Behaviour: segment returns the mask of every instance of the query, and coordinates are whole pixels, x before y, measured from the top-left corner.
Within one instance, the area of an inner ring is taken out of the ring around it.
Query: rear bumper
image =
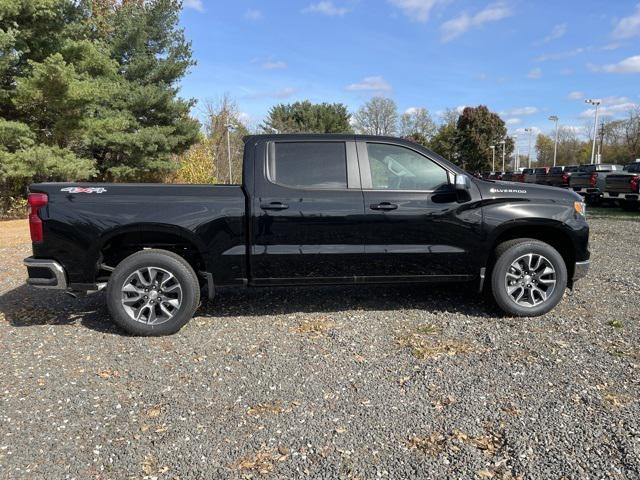
[[[54,260],[44,259],[29,258],[24,259],[24,264],[27,268],[28,274],[27,284],[37,288],[56,289],[66,290],[68,286],[66,273],[63,267],[59,263]]]
[[[636,201],[640,200],[640,194],[635,193],[617,192],[606,192],[603,197],[607,199],[618,200]]]
[[[589,270],[590,264],[590,260],[585,260],[587,261],[575,262],[574,270],[573,281],[576,281],[586,276]]]

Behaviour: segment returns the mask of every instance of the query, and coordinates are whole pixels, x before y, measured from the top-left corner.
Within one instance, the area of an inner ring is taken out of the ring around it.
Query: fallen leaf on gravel
[[[158,417],[161,413],[161,411],[162,411],[160,406],[150,407],[146,412],[146,416],[150,418],[154,418]]]
[[[109,369],[105,369],[105,370],[100,371],[96,374],[101,378],[105,379],[113,377],[118,377],[120,376],[120,372],[116,370],[114,371],[113,371]]]
[[[480,470],[475,473],[481,478],[492,478],[496,475],[494,473],[486,469],[482,470]]]
[[[261,475],[265,475],[271,473],[274,469],[274,463],[278,461],[284,461],[289,456],[279,454],[274,448],[268,448],[263,446],[260,450],[253,455],[241,458],[235,465],[236,468],[243,471],[248,471],[257,473]]]
[[[426,336],[418,334],[410,334],[402,337],[398,338],[398,344],[404,348],[408,348],[415,357],[421,359],[435,358],[446,355],[449,356],[474,352],[479,351],[474,346],[468,343],[456,340],[446,339],[436,339]]]
[[[446,445],[447,440],[445,436],[437,432],[433,432],[427,437],[414,437],[409,439],[409,447],[431,455],[437,455],[443,451]]]
[[[262,403],[247,409],[247,414],[251,416],[258,416],[264,414],[279,414],[285,411],[281,401],[277,401]]]
[[[618,394],[613,392],[609,392],[604,395],[604,400],[614,407],[619,407],[629,403],[630,400],[628,396],[623,394]]]
[[[295,332],[309,335],[313,337],[318,337],[326,335],[327,333],[335,327],[335,323],[331,321],[325,317],[320,317],[322,318],[311,320],[305,320],[292,330]]]

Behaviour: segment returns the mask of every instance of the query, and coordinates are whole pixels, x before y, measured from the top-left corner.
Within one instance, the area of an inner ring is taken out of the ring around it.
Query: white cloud
[[[446,22],[441,25],[441,38],[443,42],[448,42],[461,35],[473,28],[478,28],[486,23],[498,21],[512,15],[514,11],[504,2],[500,1],[489,5],[482,10],[471,16],[466,12]]]
[[[332,1],[322,1],[310,4],[301,11],[304,13],[318,13],[323,14],[329,16],[342,16],[349,12],[348,8],[336,6]]]
[[[582,100],[585,96],[584,92],[578,91],[573,91],[568,94],[568,99],[573,100]]]
[[[584,48],[577,48],[572,50],[561,52],[549,54],[544,54],[539,56],[535,58],[535,61],[542,62],[552,60],[559,60],[576,56],[588,50]]]
[[[520,107],[511,109],[506,111],[500,112],[500,115],[507,116],[516,116],[531,115],[536,113],[540,110],[536,107],[530,106]]]
[[[389,0],[390,3],[402,10],[405,15],[412,20],[420,22],[427,22],[433,9],[440,4],[448,3],[448,0]]]
[[[184,0],[183,5],[186,8],[190,8],[196,10],[200,12],[204,12],[204,6],[202,0]]]
[[[256,21],[262,18],[262,13],[260,10],[256,9],[249,8],[245,13],[244,17],[248,20],[255,21]]]
[[[262,68],[268,70],[286,69],[288,66],[286,62],[282,61],[276,61],[268,60],[262,64]]]
[[[555,25],[550,33],[542,39],[535,44],[540,45],[545,44],[562,37],[566,34],[567,30],[567,23],[562,23],[564,24],[559,24]]]
[[[505,121],[506,125],[517,125],[521,123],[522,121],[521,119],[517,118],[513,117],[515,118],[510,118]]]
[[[381,76],[370,76],[365,78],[360,82],[354,83],[347,86],[346,89],[352,91],[360,91],[383,92],[387,92],[392,89],[391,85]]]
[[[268,91],[253,93],[246,96],[246,98],[252,99],[271,98],[287,98],[292,96],[297,93],[297,89],[290,87],[285,87],[280,89],[272,91]]]
[[[640,36],[640,3],[636,5],[636,9],[634,13],[627,17],[622,18],[616,25],[612,33],[612,37],[622,39],[630,38],[636,36]]]
[[[404,112],[404,114],[411,115],[416,113],[420,111],[421,110],[420,107],[408,107]]]
[[[601,71],[609,73],[640,73],[640,54],[635,56],[629,57],[615,64],[599,65],[588,64],[589,68],[594,71]]]
[[[610,96],[601,99],[601,105],[599,108],[599,116],[616,116],[620,114],[623,114],[639,105],[628,98],[629,97],[622,96]],[[590,108],[581,112],[580,117],[585,118],[592,118],[595,113],[595,108]]]
[[[542,70],[539,68],[533,68],[527,75],[527,77],[531,79],[537,79],[541,78],[542,74]]]

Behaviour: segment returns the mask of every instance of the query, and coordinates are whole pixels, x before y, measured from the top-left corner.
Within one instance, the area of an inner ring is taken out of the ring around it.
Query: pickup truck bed
[[[69,289],[74,290],[95,290],[105,275],[124,258],[140,248],[167,248],[187,255],[195,261],[200,272],[216,272],[216,282],[220,284],[241,284],[246,276],[245,246],[246,242],[246,210],[245,195],[241,186],[206,185],[41,183],[30,186],[30,192],[48,194],[48,205],[41,212],[45,242],[33,244],[34,257],[50,257],[65,266]]]

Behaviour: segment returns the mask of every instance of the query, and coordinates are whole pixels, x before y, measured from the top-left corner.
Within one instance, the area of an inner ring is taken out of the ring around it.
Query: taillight
[[[39,243],[43,241],[43,230],[42,221],[38,215],[39,209],[47,205],[48,201],[48,195],[41,193],[31,193],[28,195],[29,215],[29,224],[32,243]]]
[[[568,185],[569,183],[569,177],[568,173],[563,173],[562,178],[562,183]]]
[[[630,183],[631,191],[633,192],[640,193],[640,176],[635,176],[630,179]]]
[[[596,187],[597,183],[598,174],[597,172],[593,172],[591,175],[589,182],[591,186],[592,187]]]

